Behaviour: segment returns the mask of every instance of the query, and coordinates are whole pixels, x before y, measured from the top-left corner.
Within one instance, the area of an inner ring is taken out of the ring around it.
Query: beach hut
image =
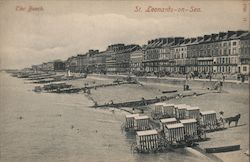
[[[198,120],[200,117],[200,111],[199,107],[187,107],[186,112],[186,117],[187,119],[191,118],[196,119]]]
[[[184,126],[184,134],[188,136],[195,137],[193,138],[197,137],[197,120],[195,119],[183,119],[185,120],[180,120],[180,121]]]
[[[167,103],[161,102],[160,103],[156,103],[154,104],[154,108],[151,114],[152,118],[154,119],[158,119],[162,118],[163,113],[162,115],[162,110],[163,106]]]
[[[135,117],[134,118],[134,129],[138,131],[146,130],[150,129],[149,121],[149,117],[147,116],[137,116]]]
[[[185,140],[184,135],[184,125],[181,123],[175,123],[177,124],[172,124],[166,125],[166,129],[164,130],[165,138],[166,140],[172,144],[175,143],[179,143]]]
[[[172,124],[178,123],[178,122],[176,118],[164,118],[166,119],[162,119],[161,118],[160,123],[161,130],[165,130],[163,129],[167,126],[165,125]]]
[[[183,104],[178,104],[180,105],[175,105],[174,111],[175,109],[174,113],[175,111],[175,115],[174,116],[178,119],[184,119],[186,116],[186,111],[188,107],[191,107],[189,105]]]
[[[134,118],[139,116],[139,114],[130,114],[126,115],[125,119],[126,117],[125,125],[125,129],[134,128]]]
[[[136,146],[138,151],[141,152],[145,152],[154,151],[158,149],[159,145],[159,139],[158,132],[155,130],[146,130],[144,131],[137,131],[136,134]]]
[[[165,104],[166,106],[166,103],[162,102],[158,103],[157,102],[154,106],[154,112],[160,114],[162,114],[162,109]]]
[[[162,108],[162,112],[163,116],[175,117],[174,116],[174,112],[175,108],[174,110],[174,104],[164,104]]]
[[[202,126],[206,126],[205,127],[210,129],[211,130],[215,129],[217,124],[216,112],[214,111],[204,111],[199,114],[201,114],[201,118],[200,123]]]

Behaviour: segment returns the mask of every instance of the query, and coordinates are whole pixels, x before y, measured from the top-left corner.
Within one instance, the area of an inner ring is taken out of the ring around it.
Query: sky
[[[218,32],[232,30],[249,30],[249,1],[233,0],[222,1],[212,0],[205,1],[197,0],[176,1],[170,0],[163,1],[159,0],[132,1],[124,0],[116,1],[112,0],[86,1],[75,0],[71,1],[62,0],[56,1],[38,1],[8,1],[0,0],[0,68],[20,68],[29,67],[34,64],[39,64],[58,59],[65,60],[69,57],[74,55],[86,53],[90,49],[94,49],[105,50],[108,45],[116,43],[135,44],[141,45],[146,44],[148,40],[160,37],[171,37],[176,36],[191,37],[195,37]],[[159,9],[154,12],[145,12],[149,8],[162,8],[166,9],[161,13]],[[195,12],[190,12],[191,8],[195,8]],[[173,12],[169,12],[169,8],[173,9]],[[183,7],[185,11],[181,10]]]

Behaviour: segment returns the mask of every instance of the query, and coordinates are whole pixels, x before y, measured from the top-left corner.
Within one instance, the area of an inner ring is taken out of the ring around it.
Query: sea
[[[36,93],[32,91],[36,85],[27,82],[27,80],[13,77],[3,71],[0,74],[0,162],[121,162],[159,162],[184,162],[197,162],[203,160],[198,156],[192,154],[184,149],[177,149],[173,151],[165,153],[145,154],[139,154],[131,151],[131,146],[135,141],[134,136],[128,136],[121,128],[124,118],[124,114],[118,111],[113,113],[109,110],[91,108],[92,102],[83,94],[64,94],[42,93]]]

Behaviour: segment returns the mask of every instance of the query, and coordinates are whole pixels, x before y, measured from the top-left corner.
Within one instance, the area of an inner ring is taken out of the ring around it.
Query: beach
[[[135,139],[127,136],[126,133],[121,130],[121,126],[125,119],[126,112],[119,109],[115,109],[114,113],[108,108],[93,108],[93,100],[102,104],[113,100],[113,103],[129,101],[152,98],[163,95],[162,90],[169,90],[177,89],[180,93],[184,85],[178,85],[142,82],[143,86],[136,84],[92,89],[89,95],[82,93],[72,94],[36,93],[31,90],[38,84],[30,84],[25,80],[11,77],[5,73],[1,73],[1,97],[0,132],[1,149],[0,156],[1,162],[26,161],[24,162],[41,161],[63,161],[67,162],[76,161],[89,161],[91,162],[108,161],[175,161],[179,162],[183,161],[188,162],[195,161],[212,161],[205,156],[196,155],[184,149],[177,149],[171,152],[166,153],[148,154],[132,154],[130,148]],[[169,100],[167,103],[185,103],[194,106],[199,106],[201,110],[207,110],[224,111],[226,116],[231,116],[241,112],[241,118],[239,122],[239,127],[232,128],[217,132],[206,134],[211,140],[199,143],[201,148],[213,146],[220,144],[236,143],[241,145],[241,150],[232,152],[214,154],[219,158],[225,161],[248,161],[248,157],[244,153],[249,147],[249,98],[248,89],[243,89],[238,90],[224,89],[223,93],[210,93],[199,96],[193,96]],[[88,76],[87,79],[82,79],[66,82],[76,87],[84,87],[85,83],[98,85],[99,84],[112,83],[114,79],[92,76]],[[205,91],[198,87],[192,87],[192,91]],[[92,100],[88,100],[90,96]],[[152,104],[149,108],[153,108]]]

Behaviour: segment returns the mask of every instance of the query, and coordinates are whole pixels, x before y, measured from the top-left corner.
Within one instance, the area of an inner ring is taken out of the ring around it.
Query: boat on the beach
[[[226,146],[221,146],[215,147],[205,148],[206,153],[215,153],[224,152],[235,151],[240,150],[240,145],[230,145]]]
[[[44,90],[49,91],[58,90],[66,88],[69,88],[73,85],[69,85],[63,82],[64,83],[55,83],[44,85],[43,88]]]
[[[178,91],[179,90],[166,90],[161,92],[164,94],[165,93],[174,93]]]

